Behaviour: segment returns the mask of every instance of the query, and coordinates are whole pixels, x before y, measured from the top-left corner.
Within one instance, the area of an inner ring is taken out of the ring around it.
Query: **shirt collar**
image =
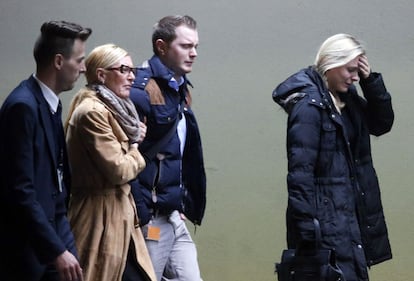
[[[174,77],[170,77],[172,78],[170,79],[168,84],[169,86],[177,91],[178,91],[179,87],[184,83],[184,78],[182,77],[181,76],[178,82]]]
[[[45,84],[40,80],[37,78],[35,74],[33,74],[33,76],[38,83],[41,89],[42,93],[48,104],[52,113],[55,113],[57,110],[59,102],[59,99],[57,95]]]

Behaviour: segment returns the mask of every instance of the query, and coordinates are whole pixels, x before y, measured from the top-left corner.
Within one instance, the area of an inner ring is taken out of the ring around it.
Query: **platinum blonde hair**
[[[315,59],[315,63],[316,69],[322,77],[330,69],[342,66],[346,64],[358,56],[366,53],[365,48],[360,41],[359,41],[354,37],[350,35],[341,33],[332,36],[325,40],[320,47]]]
[[[86,70],[85,75],[88,84],[99,83],[96,70],[99,68],[108,68],[113,66],[117,63],[123,58],[129,55],[127,51],[120,47],[114,44],[110,43],[108,44],[100,45],[92,50],[88,56],[85,61]]]

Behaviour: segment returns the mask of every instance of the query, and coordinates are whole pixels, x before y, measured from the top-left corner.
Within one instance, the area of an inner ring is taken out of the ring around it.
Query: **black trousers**
[[[122,281],[149,281],[148,277],[147,276],[140,267],[136,258],[134,246],[133,241],[131,240],[129,248],[128,253],[126,264],[126,266],[122,277]]]

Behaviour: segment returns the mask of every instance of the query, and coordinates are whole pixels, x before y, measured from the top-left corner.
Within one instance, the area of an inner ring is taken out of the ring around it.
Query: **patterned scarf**
[[[140,133],[139,122],[139,117],[134,105],[129,98],[121,98],[119,97],[104,85],[93,84],[88,86],[97,92],[98,96],[114,113],[116,119],[127,135],[129,139],[130,143],[136,143],[139,139]]]

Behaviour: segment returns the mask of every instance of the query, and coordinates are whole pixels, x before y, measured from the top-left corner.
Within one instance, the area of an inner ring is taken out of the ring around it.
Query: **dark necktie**
[[[59,166],[60,168],[63,163],[63,151],[65,144],[64,134],[62,124],[62,106],[60,100],[56,111],[52,116],[53,125],[55,141],[55,157],[58,168]]]
[[[62,123],[62,105],[60,101],[59,102],[58,107],[56,112],[52,115],[53,125],[54,125],[55,139],[55,153],[56,151],[55,157],[57,165],[57,169],[59,185],[59,190],[62,191],[63,181],[63,161],[65,145],[65,141]]]
[[[62,106],[60,100],[58,106],[58,107],[56,112],[53,115],[54,127],[55,131],[56,149],[57,163],[60,164],[62,160],[61,157],[62,151],[64,144],[64,136],[62,124]]]

